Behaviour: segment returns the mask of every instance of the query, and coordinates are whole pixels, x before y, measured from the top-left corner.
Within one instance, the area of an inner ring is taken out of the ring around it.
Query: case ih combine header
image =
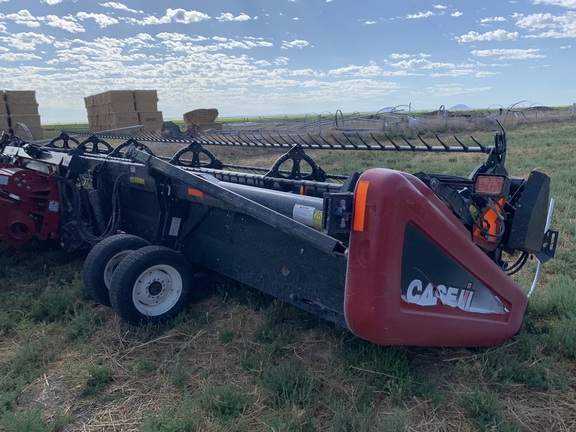
[[[183,132],[167,124],[160,135],[123,133],[75,134],[64,133],[44,145],[4,134],[0,156],[0,240],[17,246],[37,236],[40,240],[57,239],[66,250],[92,246],[84,265],[84,284],[93,297],[132,324],[155,322],[180,313],[194,289],[194,269],[211,269],[351,330],[356,336],[378,344],[487,346],[498,344],[517,333],[542,264],[554,256],[558,232],[550,230],[553,202],[549,205],[550,177],[535,171],[526,180],[510,178],[505,168],[507,142],[504,132],[496,132],[492,145],[483,145],[473,139],[470,144],[420,141],[417,145],[403,138],[399,143],[387,136],[344,134],[336,136],[268,135]],[[468,177],[421,172],[410,174],[380,167],[347,176],[327,175],[305,151],[309,149],[343,151],[367,151],[475,153],[485,158]],[[266,147],[287,149],[270,169],[224,164],[206,148],[210,146]],[[532,287],[526,291],[510,278],[534,255],[538,265]],[[182,143],[182,148],[170,159],[155,156],[144,142]],[[103,139],[122,139],[124,143],[114,148]]]

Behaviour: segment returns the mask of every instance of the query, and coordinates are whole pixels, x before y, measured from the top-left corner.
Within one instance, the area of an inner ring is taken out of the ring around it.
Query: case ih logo
[[[405,297],[405,301],[422,306],[435,306],[439,303],[444,305],[461,309],[466,311],[470,311],[475,292],[472,288],[472,282],[468,283],[466,288],[453,287],[442,285],[435,285],[429,282],[426,286],[420,279],[414,279],[409,285]]]

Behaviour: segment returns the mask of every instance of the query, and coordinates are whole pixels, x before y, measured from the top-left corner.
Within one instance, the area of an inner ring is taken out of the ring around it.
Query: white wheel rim
[[[113,256],[108,262],[105,267],[103,279],[106,286],[109,290],[111,281],[113,274],[117,267],[123,259],[134,250],[126,250],[118,253]]]
[[[132,294],[133,304],[139,312],[147,316],[158,316],[166,313],[172,309],[181,296],[183,283],[180,273],[172,266],[162,264],[150,267],[139,276],[133,286]]]

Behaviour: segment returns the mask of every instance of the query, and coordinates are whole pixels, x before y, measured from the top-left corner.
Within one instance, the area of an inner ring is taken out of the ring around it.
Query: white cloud
[[[441,77],[451,77],[470,76],[474,74],[473,70],[469,69],[450,69],[443,72],[438,72],[432,73],[428,76],[436,78]]]
[[[363,23],[365,24],[363,25],[373,25],[377,23],[377,21],[367,21]]]
[[[7,31],[7,30],[6,26],[2,23],[0,21],[0,33],[3,33]]]
[[[110,25],[119,24],[117,19],[104,14],[90,13],[82,12],[76,13],[76,17],[82,21],[89,19],[94,19],[97,24],[98,24],[100,28],[104,28]]]
[[[194,23],[199,22],[210,19],[208,15],[204,13],[196,11],[187,11],[183,9],[167,9],[166,14],[171,20],[175,22],[188,24],[189,23]]]
[[[4,42],[7,46],[11,46],[19,50],[26,51],[35,51],[37,45],[45,44],[49,45],[53,43],[55,39],[51,36],[46,35],[32,32],[25,32],[23,33],[19,33],[5,37],[0,37],[0,42]]]
[[[339,76],[381,76],[383,72],[381,68],[372,62],[369,66],[363,66],[349,65],[349,66],[331,70],[327,73],[330,75]]]
[[[554,15],[550,13],[539,13],[537,14],[526,15],[520,14],[515,14],[514,16],[517,20],[516,25],[522,28],[531,30],[535,30],[551,28],[559,28],[559,22],[561,19],[561,17]]]
[[[63,2],[65,0],[41,0],[41,3],[44,3],[50,5],[55,5]]]
[[[16,24],[23,25],[33,28],[41,27],[39,26],[41,25],[38,21],[36,17],[31,14],[28,10],[24,9],[16,13],[8,14],[0,14],[0,19],[6,19],[14,21]]]
[[[539,4],[558,6],[564,7],[572,9],[576,9],[576,0],[533,0],[533,3],[538,5]]]
[[[178,9],[167,9],[165,15],[160,18],[151,15],[146,17],[142,20],[135,21],[136,23],[144,25],[154,25],[167,24],[173,22],[182,23],[186,24],[199,22],[210,19],[210,16],[201,12],[195,11],[187,11],[180,8]]]
[[[210,38],[198,36],[194,37],[180,33],[162,32],[155,35],[159,38],[165,40],[177,41],[184,42],[182,41],[193,42],[197,42],[207,40]]]
[[[496,16],[494,17],[487,17],[480,20],[481,23],[498,22],[505,22],[506,20],[506,18],[500,16]]]
[[[411,55],[407,54],[406,54],[393,53],[389,55],[390,58],[395,59],[401,59],[413,57]]]
[[[436,15],[431,11],[426,11],[428,12],[421,12],[414,14],[410,14],[405,17],[408,19],[415,19],[428,18]]]
[[[391,66],[403,69],[412,69],[410,70],[419,69],[425,69],[448,68],[453,68],[457,66],[452,63],[432,62],[424,58],[413,58],[409,60],[403,60],[399,62],[395,63],[387,63]]]
[[[432,6],[436,9],[442,10],[447,9],[447,7],[443,5],[437,4],[439,5],[434,5]]]
[[[540,54],[540,49],[490,49],[488,50],[473,50],[471,54],[478,57],[495,57],[499,59],[513,59],[520,60],[540,58],[546,57],[542,54]]]
[[[452,17],[459,17],[463,16],[463,13],[459,11],[456,11],[452,13],[449,15]]]
[[[481,71],[478,72],[474,75],[479,78],[485,78],[494,76],[502,74],[499,72]]]
[[[283,41],[282,44],[281,48],[283,49],[296,48],[303,48],[308,46],[309,42],[302,40],[294,40],[289,42],[287,41]]]
[[[500,29],[488,32],[482,34],[474,31],[470,31],[470,32],[464,35],[455,38],[461,43],[468,43],[480,41],[484,42],[487,41],[503,41],[516,40],[519,36],[518,32],[509,32],[505,30]]]
[[[48,16],[38,18],[43,21],[45,21],[46,25],[62,29],[71,33],[81,33],[86,31],[80,24],[78,24],[75,18],[69,15],[61,17],[54,15],[46,15]]]
[[[516,25],[527,30],[541,33],[536,33],[526,37],[543,38],[576,38],[576,12],[566,12],[565,14],[559,15],[554,15],[549,13],[541,14],[533,14],[525,16],[522,14],[515,14],[514,16],[517,20]]]
[[[294,77],[301,76],[314,76],[318,77],[320,76],[324,76],[324,74],[319,73],[316,71],[312,69],[301,69],[299,70],[293,70],[290,72],[290,76],[296,76]]]
[[[490,87],[471,87],[465,86],[458,84],[447,84],[445,85],[438,85],[426,88],[426,92],[431,95],[441,97],[447,97],[468,94],[482,92],[486,91],[490,89]]]
[[[223,13],[216,17],[216,18],[219,22],[236,21],[247,21],[251,19],[251,17],[246,14],[242,13],[240,15],[236,16],[230,13]]]
[[[15,62],[27,61],[37,59],[42,59],[36,55],[28,53],[15,53],[10,52],[6,53],[0,54],[0,61]]]
[[[258,60],[254,62],[254,65],[260,67],[267,67],[272,65],[269,61],[263,60]]]
[[[100,7],[101,6],[108,8],[111,8],[119,10],[123,10],[128,12],[139,13],[143,13],[143,11],[141,10],[136,10],[128,8],[128,7],[121,3],[115,2],[108,2],[104,3],[100,3]]]
[[[284,66],[288,64],[289,62],[289,58],[287,57],[282,56],[278,57],[274,60],[274,64],[278,66]]]

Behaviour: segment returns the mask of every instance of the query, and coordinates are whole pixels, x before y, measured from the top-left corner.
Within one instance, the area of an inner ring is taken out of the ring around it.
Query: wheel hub
[[[133,289],[133,298],[135,306],[141,313],[151,316],[159,315],[171,309],[178,300],[182,291],[182,280],[176,269],[168,265],[156,265],[143,272],[135,282]]]
[[[162,283],[158,281],[153,281],[148,288],[149,298],[152,297],[157,296],[161,294],[164,288],[163,284]]]

